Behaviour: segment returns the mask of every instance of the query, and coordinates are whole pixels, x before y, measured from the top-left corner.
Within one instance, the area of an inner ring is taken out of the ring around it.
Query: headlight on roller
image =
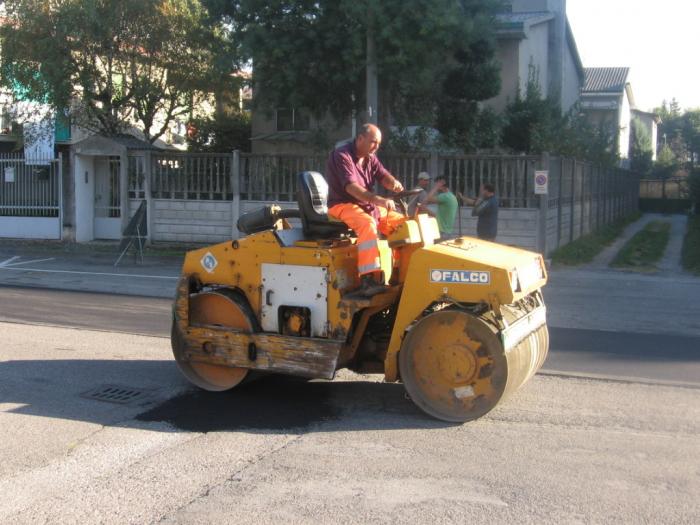
[[[533,259],[531,263],[518,267],[517,271],[519,287],[519,291],[523,291],[528,290],[544,278],[544,270],[540,258],[538,257]]]

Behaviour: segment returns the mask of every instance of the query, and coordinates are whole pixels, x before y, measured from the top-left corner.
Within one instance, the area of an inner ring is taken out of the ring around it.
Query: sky
[[[700,108],[700,3],[696,0],[567,0],[567,13],[584,67],[631,67],[630,80],[637,107],[647,111],[659,106],[664,99],[670,100],[675,97],[683,108]]]

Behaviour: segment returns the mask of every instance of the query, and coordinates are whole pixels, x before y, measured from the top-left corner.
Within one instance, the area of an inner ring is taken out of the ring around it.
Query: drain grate
[[[88,399],[126,405],[135,403],[150,398],[153,392],[148,390],[116,385],[104,385],[80,394],[80,396]]]

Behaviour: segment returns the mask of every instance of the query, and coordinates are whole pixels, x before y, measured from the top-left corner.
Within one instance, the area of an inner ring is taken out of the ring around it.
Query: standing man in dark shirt
[[[498,199],[495,194],[495,189],[492,183],[484,183],[481,187],[479,199],[474,199],[466,197],[460,193],[459,196],[463,204],[474,206],[472,210],[472,216],[478,217],[477,222],[477,235],[479,239],[491,241],[495,241],[497,235],[498,219],[498,210],[499,206]]]
[[[365,124],[360,129],[358,134],[353,141],[336,149],[330,154],[325,175],[329,186],[328,212],[330,216],[347,224],[357,234],[358,262],[358,270],[361,280],[360,289],[354,294],[368,298],[387,289],[381,279],[380,252],[378,242],[378,232],[389,236],[406,218],[397,212],[394,201],[372,193],[376,181],[389,191],[398,192],[403,191],[403,185],[386,170],[375,154],[381,143],[382,136],[379,128],[371,124]]]

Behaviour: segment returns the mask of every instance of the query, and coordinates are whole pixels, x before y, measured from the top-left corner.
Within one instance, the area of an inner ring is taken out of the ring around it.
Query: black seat
[[[341,222],[333,222],[329,219],[327,203],[328,195],[328,185],[324,177],[318,172],[305,171],[298,174],[297,185],[297,198],[300,211],[303,229],[305,236],[315,239],[336,238],[342,235],[351,233],[346,224]]]

